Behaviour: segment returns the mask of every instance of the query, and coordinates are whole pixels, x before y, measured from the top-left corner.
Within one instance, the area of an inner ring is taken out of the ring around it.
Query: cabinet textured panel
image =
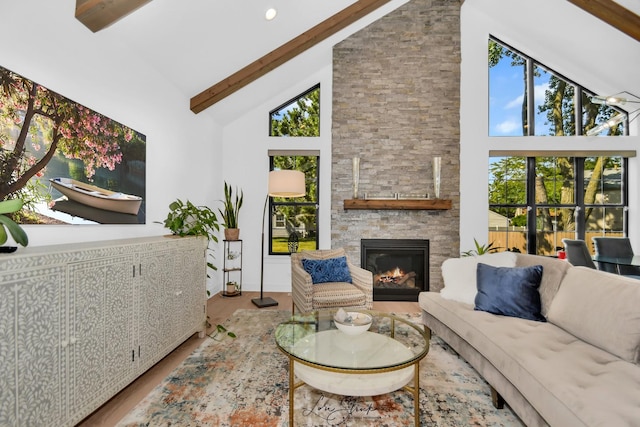
[[[72,383],[69,405],[70,414],[82,413],[82,409],[89,405],[99,404],[126,385],[134,369],[130,359],[134,343],[131,330],[133,307],[133,266],[130,254],[117,257],[93,260],[69,265],[69,294],[74,302],[70,320],[71,343],[69,349]]]
[[[0,257],[0,426],[37,426],[42,425],[73,426],[87,416],[194,333],[204,329],[206,318],[206,238],[189,238],[148,237],[142,238],[19,249],[17,253]]]
[[[0,327],[2,360],[1,377],[0,425],[48,425],[51,419],[62,419],[64,415],[63,398],[66,383],[60,379],[64,374],[59,344],[63,333],[64,306],[63,301],[64,267],[59,267],[29,269],[13,274],[0,274],[0,282],[3,308]]]

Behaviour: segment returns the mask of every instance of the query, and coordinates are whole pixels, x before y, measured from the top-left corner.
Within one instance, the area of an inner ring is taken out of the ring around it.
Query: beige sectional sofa
[[[448,260],[443,263],[444,288],[441,292],[422,292],[419,297],[423,323],[446,342],[476,369],[491,385],[495,404],[499,405],[503,398],[527,426],[551,426],[566,427],[589,426],[640,426],[640,281],[582,267],[573,267],[565,261],[532,255],[507,253],[487,255],[473,259],[464,258]],[[536,321],[475,310],[469,294],[476,286],[474,274],[478,262],[508,269],[542,264],[542,279],[538,289],[541,302],[541,312],[547,322]]]

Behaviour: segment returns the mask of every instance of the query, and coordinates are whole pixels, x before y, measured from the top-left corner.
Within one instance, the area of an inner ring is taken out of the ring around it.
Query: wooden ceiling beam
[[[75,17],[94,33],[105,28],[126,16],[152,0],[76,0],[76,6]]]
[[[568,1],[633,38],[637,41],[640,41],[640,16],[629,10],[612,0],[568,0]]]
[[[190,103],[190,108],[195,114],[199,113],[291,59],[387,3],[391,0],[358,0],[358,1],[293,39],[226,78],[191,98]]]

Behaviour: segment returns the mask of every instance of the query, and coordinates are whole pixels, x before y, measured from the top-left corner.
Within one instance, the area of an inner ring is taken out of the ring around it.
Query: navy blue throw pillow
[[[302,264],[305,271],[311,275],[313,284],[316,284],[330,282],[345,282],[352,283],[352,279],[348,267],[346,256],[331,258],[322,260],[302,259]]]
[[[496,267],[481,263],[477,263],[477,287],[478,291],[475,300],[475,310],[485,311],[490,313],[538,321],[547,322],[541,312],[541,301],[538,289],[542,280],[543,267],[539,265],[524,267]]]

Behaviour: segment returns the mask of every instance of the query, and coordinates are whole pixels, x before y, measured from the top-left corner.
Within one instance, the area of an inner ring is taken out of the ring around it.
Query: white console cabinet
[[[206,320],[206,238],[153,237],[75,244],[22,248],[12,255],[0,255],[0,426],[73,426],[87,416],[196,332],[205,330]]]

